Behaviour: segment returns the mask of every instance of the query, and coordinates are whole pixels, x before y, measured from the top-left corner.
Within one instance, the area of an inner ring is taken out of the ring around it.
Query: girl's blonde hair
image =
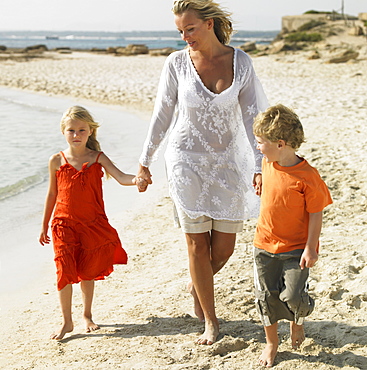
[[[79,106],[71,106],[63,115],[60,124],[61,132],[63,133],[65,129],[67,121],[71,119],[75,119],[83,121],[87,123],[92,131],[91,135],[90,135],[86,144],[86,147],[92,150],[97,151],[101,151],[101,147],[99,142],[97,139],[97,129],[100,127],[88,110],[83,107]],[[111,175],[105,170],[107,179],[111,178]]]
[[[80,106],[71,106],[63,115],[60,124],[61,132],[64,132],[66,124],[69,119],[75,119],[83,121],[87,123],[92,131],[92,133],[89,137],[87,142],[86,147],[92,150],[101,151],[100,144],[97,139],[97,130],[99,127],[99,123],[95,122],[93,116],[89,112],[89,111],[84,108]]]
[[[175,15],[179,15],[189,10],[192,10],[196,12],[199,19],[206,21],[213,18],[214,24],[214,30],[215,34],[220,42],[225,45],[229,43],[233,31],[231,17],[230,19],[231,14],[221,8],[219,4],[211,0],[178,0],[174,2],[172,11]]]
[[[253,128],[253,132],[255,136],[263,137],[272,142],[276,142],[279,140],[283,140],[294,149],[298,149],[305,141],[303,128],[298,116],[293,110],[281,104],[270,107],[264,112],[258,114],[254,121]]]

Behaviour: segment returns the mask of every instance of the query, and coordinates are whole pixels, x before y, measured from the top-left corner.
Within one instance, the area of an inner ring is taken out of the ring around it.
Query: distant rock
[[[254,42],[247,42],[243,44],[238,47],[245,52],[251,52],[257,50],[256,43]]]
[[[149,50],[147,46],[143,44],[130,44],[126,46],[126,51],[129,55],[148,54],[149,52]]]
[[[320,53],[316,50],[312,52],[308,58],[310,60],[314,60],[322,58],[320,57]]]
[[[37,45],[29,46],[23,49],[23,51],[29,53],[27,52],[36,53],[41,53],[48,50],[47,46],[43,44],[39,44]]]
[[[148,54],[149,50],[147,46],[143,44],[130,44],[125,47],[116,47],[114,53],[117,55],[131,55]],[[113,52],[113,48],[109,48],[109,53]]]
[[[355,26],[353,27],[348,30],[348,34],[352,36],[359,36],[364,34],[363,29],[361,26]]]
[[[176,51],[176,49],[169,47],[166,48],[156,49],[149,50],[149,54],[152,56],[167,56],[171,54],[172,52]]]
[[[332,58],[327,62],[330,63],[345,63],[351,60],[354,60],[358,58],[359,54],[359,53],[352,50],[348,50],[346,51],[340,55]]]

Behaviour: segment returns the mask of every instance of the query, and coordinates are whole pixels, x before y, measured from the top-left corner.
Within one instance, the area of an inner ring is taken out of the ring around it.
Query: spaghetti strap
[[[66,158],[66,157],[62,151],[59,152],[62,154],[62,155],[66,163],[69,163],[67,159]]]
[[[100,151],[96,159],[95,163],[98,163],[99,158],[101,154],[103,154],[102,150],[101,153]]]

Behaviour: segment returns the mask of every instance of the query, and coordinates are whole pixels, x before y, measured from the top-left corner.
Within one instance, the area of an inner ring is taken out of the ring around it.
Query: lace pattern
[[[253,191],[252,182],[253,174],[261,171],[261,162],[262,156],[256,148],[256,143],[252,130],[253,119],[259,111],[265,109],[267,105],[266,97],[253,69],[251,61],[247,54],[235,48],[233,61],[234,77],[231,86],[219,94],[215,94],[204,86],[191,61],[188,50],[184,50],[172,53],[167,59],[162,72],[154,110],[149,130],[140,160],[141,164],[148,167],[154,160],[165,138],[169,137],[165,156],[170,193],[176,205],[180,207],[192,218],[204,215],[217,219],[240,220],[257,216],[260,201]]]

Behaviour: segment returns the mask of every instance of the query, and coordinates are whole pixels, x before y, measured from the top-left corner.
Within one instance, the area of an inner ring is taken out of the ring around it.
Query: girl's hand
[[[139,193],[140,192],[145,192],[148,186],[148,182],[144,179],[139,177],[135,177],[133,180],[133,182],[136,186],[137,185]]]
[[[256,195],[261,196],[262,188],[262,174],[260,173],[255,173],[253,179],[253,185]]]
[[[138,182],[137,184],[139,192],[145,192],[149,184],[152,184],[152,180],[151,178],[152,176],[148,167],[142,166],[140,163],[139,166],[138,172],[136,176],[136,179],[142,180],[146,181],[145,182],[145,183],[139,186]]]
[[[42,232],[41,233],[39,239],[40,244],[43,246],[46,244],[49,244],[51,240],[49,236],[47,235],[47,231],[46,233]]]

